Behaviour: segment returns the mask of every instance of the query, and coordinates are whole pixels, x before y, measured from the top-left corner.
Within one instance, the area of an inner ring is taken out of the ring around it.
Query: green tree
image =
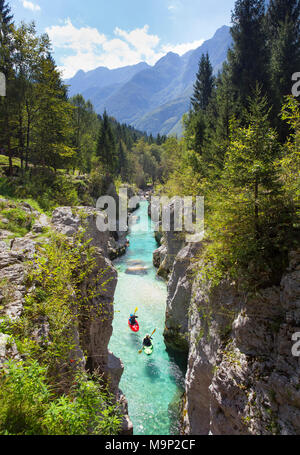
[[[206,136],[207,122],[207,109],[211,100],[213,92],[215,80],[213,76],[213,69],[207,52],[205,56],[203,53],[199,63],[199,68],[194,86],[194,92],[191,101],[192,108],[191,108],[188,116],[185,120],[185,137],[187,141],[188,148],[194,151],[201,156],[203,152],[203,148]],[[197,158],[194,162],[195,170],[199,170],[197,164]]]
[[[97,135],[100,123],[92,105],[90,101],[86,101],[81,95],[76,95],[70,99],[70,102],[74,107],[72,119],[72,144],[76,152],[74,164],[81,172],[86,172],[90,170],[92,157],[96,150]]]
[[[284,97],[291,93],[291,81],[292,75],[300,66],[300,0],[294,0],[286,1],[280,0],[271,0],[267,14],[267,21],[271,56],[270,67],[272,90],[272,100],[274,105],[273,116],[275,125],[278,129],[282,143],[288,134],[288,128],[286,124],[280,120],[278,114],[284,101]]]
[[[271,35],[276,36],[281,25],[283,25],[287,20],[293,22],[295,27],[295,31],[299,31],[300,21],[300,0],[270,0],[267,13],[269,32]]]
[[[249,93],[255,89],[257,81],[261,86],[266,94],[268,85],[268,63],[269,59],[265,29],[265,0],[236,0],[235,7],[232,16],[232,24],[231,32],[233,40],[233,46],[228,53],[228,59],[231,76],[231,81],[236,94],[236,98],[240,100],[243,107],[247,108]]]
[[[2,23],[8,26],[12,24],[13,16],[11,13],[11,9],[9,5],[6,1],[7,0],[0,0],[0,23]]]
[[[128,163],[127,155],[128,153],[125,143],[121,140],[119,141],[118,152],[118,165],[119,163],[118,172],[120,176],[121,174],[122,181],[126,182],[127,181],[129,180]]]
[[[249,102],[247,113],[248,126],[242,126],[237,120],[233,119],[230,126],[230,141],[225,158],[224,169],[220,180],[207,199],[206,221],[207,231],[210,241],[206,249],[206,263],[204,274],[216,284],[226,276],[249,289],[278,284],[288,260],[287,253],[293,243],[293,217],[294,209],[284,187],[282,176],[282,148],[277,138],[277,134],[270,124],[266,97],[261,95],[261,89],[257,88]]]
[[[185,137],[187,145],[190,150],[194,150],[198,155],[202,155],[204,142],[205,142],[205,138],[207,126],[206,117],[205,113],[201,110],[196,112],[190,111],[188,115],[185,120]]]
[[[49,55],[42,60],[36,90],[37,90],[38,110],[34,127],[34,154],[33,158],[35,163],[44,166],[52,167],[55,171],[60,168],[68,167],[72,162],[75,152],[71,145],[72,121],[72,115],[73,109],[66,97],[66,88],[62,82],[60,74],[51,56]]]
[[[291,130],[290,136],[284,145],[283,152],[283,156],[281,157],[280,164],[281,177],[286,193],[292,202],[294,207],[295,219],[299,219],[300,185],[300,181],[299,177],[300,173],[300,104],[294,97],[290,96],[286,98],[286,99],[281,112],[282,120],[287,123]]]
[[[205,168],[205,174],[211,183],[214,183],[221,173],[224,165],[224,157],[227,151],[230,138],[230,122],[233,117],[239,115],[240,118],[241,107],[235,99],[234,92],[231,82],[230,75],[227,63],[224,63],[222,72],[218,76],[216,80],[216,88],[207,109],[206,116],[206,142],[203,148],[202,158]]]
[[[208,53],[202,55],[199,64],[199,68],[196,77],[196,81],[194,85],[194,92],[191,101],[192,106],[195,113],[201,110],[205,111],[209,103],[212,93],[214,84],[213,69],[209,57]]]
[[[279,154],[279,148],[276,131],[271,128],[269,120],[269,112],[266,97],[261,97],[261,90],[257,86],[253,97],[250,101],[248,118],[249,124],[248,128],[239,127],[236,121],[231,121],[231,126],[230,143],[226,157],[225,164],[224,175],[227,185],[246,189],[249,193],[251,202],[253,203],[253,216],[256,236],[259,237],[261,232],[259,222],[260,200],[261,192],[271,194],[278,190],[278,178],[276,170],[275,161]]]
[[[98,137],[97,146],[97,155],[100,160],[100,163],[105,171],[111,174],[115,174],[118,168],[118,157],[116,147],[116,142],[107,112],[105,111],[102,119]]]
[[[37,36],[36,32],[36,28],[34,23],[27,24],[21,23],[20,27],[14,30],[13,36],[14,44],[13,62],[16,80],[17,121],[18,121],[17,135],[18,145],[18,155],[21,160],[21,169],[23,170],[24,159],[26,169],[28,169],[28,165],[30,146],[32,125],[37,111],[38,100],[35,91],[35,83],[38,77],[41,60],[46,57],[50,49],[50,43],[47,35]]]

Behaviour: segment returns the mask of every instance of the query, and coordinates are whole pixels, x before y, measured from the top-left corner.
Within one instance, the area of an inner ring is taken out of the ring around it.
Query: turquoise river
[[[153,232],[153,227],[147,213],[148,203],[143,201],[139,209],[134,213],[133,218],[136,222],[131,224],[129,237],[130,245],[126,255],[116,260],[114,264],[118,271],[118,283],[115,296],[115,312],[112,335],[109,348],[115,355],[121,358],[125,368],[120,384],[120,388],[126,396],[129,406],[129,415],[133,423],[135,435],[167,435],[178,434],[178,421],[180,400],[183,391],[184,371],[178,358],[175,359],[172,353],[167,352],[163,337],[167,292],[165,282],[156,277],[156,271],[152,264],[152,253],[157,247]],[[152,356],[147,356],[143,353],[139,355],[138,352],[141,348],[143,338],[146,333],[152,333],[153,329],[157,329],[153,336],[154,350]],[[140,329],[139,333],[133,333],[128,326],[128,318],[130,313],[134,312],[136,306]],[[147,273],[143,275],[126,274],[126,269],[139,263],[147,268]]]

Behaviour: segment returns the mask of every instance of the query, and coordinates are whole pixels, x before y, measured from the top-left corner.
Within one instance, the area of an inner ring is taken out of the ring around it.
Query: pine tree
[[[278,115],[285,97],[291,93],[292,76],[300,67],[300,0],[271,0],[267,15],[270,51],[271,55],[270,63],[270,67],[272,94],[272,100],[274,105],[273,120],[274,124],[278,128],[281,140],[284,141],[288,133],[288,127],[280,120]]]
[[[48,56],[41,61],[39,71],[36,89],[37,95],[37,113],[34,125],[34,162],[44,166],[51,166],[55,171],[60,168],[68,167],[74,159],[75,151],[71,146],[72,122],[72,118],[73,108],[66,98],[66,88],[63,83],[59,72],[50,54]]]
[[[233,39],[233,48],[228,51],[228,58],[231,74],[231,81],[236,93],[236,97],[240,100],[243,107],[247,108],[249,93],[255,89],[257,81],[265,93],[267,92],[268,82],[268,77],[267,73],[268,67],[268,52],[264,25],[265,25],[265,0],[237,0],[235,4],[235,8],[232,15],[232,24],[231,32]]]
[[[121,140],[120,142],[119,140],[118,155],[118,174],[121,175],[122,181],[128,181],[129,177],[128,166],[127,154],[128,152],[125,143]]]
[[[212,97],[214,87],[215,79],[213,75],[213,69],[207,52],[206,54],[202,54],[199,64],[199,68],[194,86],[194,92],[191,101],[192,108],[191,108],[185,124],[185,135],[189,149],[194,151],[199,155],[201,155],[205,138],[207,125],[206,112]]]
[[[194,85],[194,93],[191,99],[191,102],[194,112],[198,112],[200,110],[205,111],[209,103],[212,93],[214,84],[213,69],[207,52],[205,56],[203,53],[199,63],[199,68],[198,72],[196,76],[196,81]]]
[[[233,116],[238,115],[241,110],[240,107],[234,98],[234,93],[231,82],[227,63],[224,63],[222,73],[219,74],[216,80],[216,87],[206,113],[207,127],[206,135],[207,139],[203,152],[202,158],[206,163],[206,168],[210,175],[210,180],[214,181],[221,172],[224,164],[224,157],[228,148],[230,133],[230,122]]]
[[[76,159],[74,162],[74,166],[82,172],[86,172],[90,168],[92,155],[95,151],[98,131],[100,122],[90,101],[86,101],[81,95],[76,95],[69,100],[72,105],[74,106],[72,124],[72,144],[76,152]]]
[[[6,0],[0,0],[0,23],[2,22],[7,26],[12,25],[13,15],[9,14],[11,13],[11,9]]]
[[[117,171],[118,167],[118,158],[116,148],[116,143],[112,128],[110,122],[109,118],[106,111],[104,111],[103,117],[99,133],[97,144],[97,155],[100,159],[100,163],[103,167],[106,172],[113,174]]]
[[[253,204],[253,216],[256,236],[260,235],[259,211],[261,206],[261,194],[272,194],[278,187],[278,183],[275,160],[279,155],[279,150],[276,132],[271,128],[269,120],[269,110],[267,106],[267,101],[266,97],[262,97],[261,90],[257,85],[252,97],[247,99],[249,103],[248,122],[249,126],[246,128],[240,128],[235,120],[231,122],[230,144],[227,152],[224,174],[227,184],[233,188],[236,187],[244,188],[250,195],[250,199]]]
[[[295,27],[295,31],[299,33],[300,19],[300,0],[270,0],[270,1],[267,13],[269,32],[271,35],[276,36],[280,28],[287,20],[293,23]]]

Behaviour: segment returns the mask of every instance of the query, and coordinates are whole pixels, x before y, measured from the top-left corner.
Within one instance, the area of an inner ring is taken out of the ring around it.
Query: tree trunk
[[[26,102],[27,120],[27,124],[26,141],[25,160],[25,170],[27,173],[28,169],[29,152],[30,140],[30,135],[31,121],[29,109],[28,102]]]
[[[258,196],[258,183],[256,179],[255,184],[255,215],[254,213],[255,219],[255,232],[256,238],[258,241],[259,237],[259,213]]]
[[[21,108],[19,108],[19,145],[19,149],[21,164],[21,172],[23,177],[24,163],[24,146],[23,127],[23,120],[22,115],[20,111]]]
[[[10,133],[9,131],[8,138],[8,148],[9,164],[9,176],[13,176],[13,168],[12,155],[11,144],[10,137]]]

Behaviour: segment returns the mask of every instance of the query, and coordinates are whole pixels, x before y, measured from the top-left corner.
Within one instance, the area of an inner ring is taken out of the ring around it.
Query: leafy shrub
[[[74,384],[69,394],[55,397],[47,380],[47,367],[39,365],[37,360],[23,362],[10,361],[5,366],[5,370],[0,377],[0,434],[25,435],[74,435],[97,434],[110,435],[117,434],[120,429],[121,416],[118,407],[114,404],[111,396],[98,378],[93,378],[84,372],[78,372],[75,378]]]
[[[69,177],[63,174],[55,173],[47,169],[41,169],[36,171],[32,170],[32,175],[27,175],[23,177],[17,177],[13,179],[3,176],[0,179],[0,194],[6,197],[11,197],[17,199],[34,199],[38,205],[42,210],[50,212],[55,208],[59,206],[74,206],[79,204],[79,200],[75,185]]]

